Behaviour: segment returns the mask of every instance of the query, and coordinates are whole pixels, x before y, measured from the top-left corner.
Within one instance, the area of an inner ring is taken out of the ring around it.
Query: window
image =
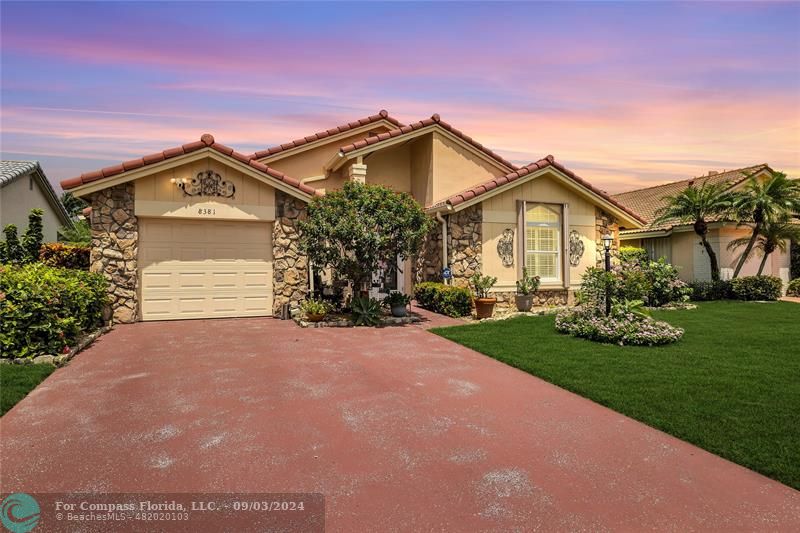
[[[643,247],[646,251],[650,260],[657,260],[663,257],[669,264],[671,261],[671,237],[666,237],[664,238],[655,238],[645,239],[642,241]]]
[[[524,266],[530,276],[539,276],[542,282],[550,282],[561,281],[561,235],[562,215],[560,206],[526,203],[524,220],[525,226],[525,259]]]

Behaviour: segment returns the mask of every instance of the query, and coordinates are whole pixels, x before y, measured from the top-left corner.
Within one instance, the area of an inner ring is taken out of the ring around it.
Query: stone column
[[[273,314],[279,317],[283,304],[289,303],[292,310],[298,309],[300,303],[306,298],[309,291],[308,280],[308,257],[300,251],[300,236],[297,222],[307,217],[307,204],[281,191],[276,190],[276,218],[273,228],[273,288],[274,292],[273,307]]]
[[[134,184],[130,182],[108,188],[93,194],[91,198],[92,211],[91,218],[92,241],[91,254],[91,271],[102,273],[108,282],[113,321],[120,323],[129,323],[137,320],[139,307],[137,290],[138,278],[137,267],[139,231],[137,218],[134,213]]]
[[[612,257],[614,257],[619,248],[619,226],[615,218],[611,215],[596,207],[595,213],[596,217],[596,266],[603,269],[605,258],[605,250],[602,238],[605,234],[610,233],[615,237],[612,243]]]
[[[453,284],[461,286],[469,286],[469,280],[476,272],[480,272],[482,267],[482,204],[479,203],[449,216],[448,231],[448,256],[453,278]]]
[[[440,221],[434,219],[434,224],[430,232],[425,237],[420,251],[414,259],[413,266],[414,270],[413,273],[414,283],[430,281],[442,281],[441,275],[442,267],[442,230]]]
[[[364,184],[366,182],[367,166],[366,164],[354,163],[348,168],[348,175],[350,180]]]

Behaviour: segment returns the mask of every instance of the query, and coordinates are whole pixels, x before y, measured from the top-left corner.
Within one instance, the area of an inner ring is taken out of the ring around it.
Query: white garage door
[[[141,218],[140,224],[139,265],[142,320],[149,320],[258,316],[272,315],[272,223],[154,219]]]

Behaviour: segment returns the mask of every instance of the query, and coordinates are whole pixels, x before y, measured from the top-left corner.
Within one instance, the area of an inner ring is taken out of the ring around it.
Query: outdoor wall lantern
[[[211,170],[198,173],[196,177],[190,180],[186,178],[172,178],[169,180],[179,188],[185,196],[204,196],[228,198],[233,198],[235,194],[235,188],[234,184],[224,180],[219,174]]]

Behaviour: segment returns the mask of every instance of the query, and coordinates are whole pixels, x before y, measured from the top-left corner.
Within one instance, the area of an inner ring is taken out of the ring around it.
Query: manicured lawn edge
[[[49,364],[21,365],[14,364],[2,364],[0,367],[0,416],[4,415],[56,370],[56,366]]]
[[[554,330],[553,317],[524,317],[483,324],[437,328],[430,331],[499,360],[702,448],[796,488],[800,487],[800,427],[797,423],[800,401],[800,307],[790,302],[750,303],[729,301],[700,303],[697,309],[657,312],[653,316],[687,330],[684,338],[674,345],[650,347],[604,345],[559,334]]]

